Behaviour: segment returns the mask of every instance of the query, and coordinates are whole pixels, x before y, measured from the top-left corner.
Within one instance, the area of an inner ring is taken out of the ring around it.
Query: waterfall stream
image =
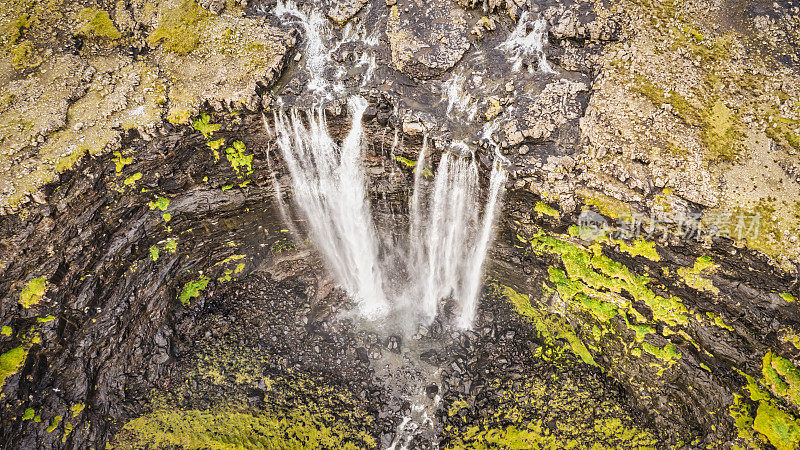
[[[466,143],[455,141],[440,156],[435,166],[426,135],[413,173],[413,189],[410,196],[407,238],[399,245],[391,239],[384,239],[373,218],[366,188],[367,178],[362,162],[365,140],[362,120],[368,101],[356,94],[351,94],[347,101],[351,127],[342,142],[338,144],[329,133],[323,103],[346,95],[339,79],[344,70],[336,67],[330,53],[356,38],[369,47],[377,43],[361,24],[345,25],[338,43],[323,14],[316,10],[304,11],[291,2],[279,3],[274,12],[277,17],[301,28],[305,37],[304,60],[308,79],[307,87],[317,104],[305,112],[276,110],[273,115],[276,144],[289,172],[295,205],[306,222],[307,233],[333,277],[356,303],[360,314],[375,321],[392,313],[402,314],[404,320],[428,325],[440,312],[442,300],[454,301],[456,326],[466,329],[471,327],[482,280],[482,268],[492,235],[492,228],[507,173],[496,156],[487,187],[481,188],[476,154]],[[353,57],[363,68],[361,85],[374,75],[374,56],[365,51]],[[277,180],[273,180],[277,193],[282,190]],[[456,79],[450,91],[460,90]],[[466,103],[455,105],[460,111],[466,107]]]

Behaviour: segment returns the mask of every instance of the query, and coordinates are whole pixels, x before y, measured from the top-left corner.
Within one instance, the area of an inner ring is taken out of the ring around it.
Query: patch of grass
[[[176,9],[161,8],[159,24],[147,39],[148,44],[152,46],[162,45],[168,51],[181,55],[189,54],[198,47],[203,29],[208,18],[208,13],[192,0],[183,0]]]
[[[75,30],[75,34],[82,35],[88,37],[95,37],[110,40],[116,40],[123,37],[112,21],[107,11],[97,8],[84,8],[78,15],[79,24]]]
[[[33,43],[29,40],[23,40],[22,42],[12,45],[10,50],[11,56],[11,63],[14,68],[18,70],[32,69],[38,67],[43,61]]]
[[[762,371],[765,383],[774,394],[788,400],[798,406],[800,406],[800,371],[791,361],[774,354],[770,351],[765,354],[762,364]]]

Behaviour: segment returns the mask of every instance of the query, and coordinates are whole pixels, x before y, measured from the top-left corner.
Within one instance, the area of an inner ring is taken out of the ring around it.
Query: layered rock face
[[[20,2],[1,12],[4,57],[0,59],[0,140],[0,295],[2,400],[0,431],[4,448],[169,447],[252,446],[453,447],[707,447],[796,448],[800,443],[800,324],[797,262],[800,203],[796,8],[777,4],[633,1],[615,5],[591,1],[530,3],[351,2],[299,5],[325,14],[329,56],[331,89],[366,96],[364,163],[377,228],[405,227],[410,191],[425,134],[434,162],[457,141],[474,150],[485,178],[493,158],[508,158],[509,179],[486,269],[487,278],[473,330],[452,330],[443,318],[409,336],[340,314],[353,306],[318,261],[313,244],[289,231],[304,224],[292,209],[288,176],[268,130],[274,108],[308,108],[309,29],[272,13],[286,4],[175,1],[96,4]],[[331,135],[340,140],[349,129],[342,96],[325,103]]]

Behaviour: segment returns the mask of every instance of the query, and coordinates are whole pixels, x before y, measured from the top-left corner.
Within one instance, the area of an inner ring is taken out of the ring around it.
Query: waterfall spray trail
[[[557,73],[547,62],[544,50],[544,41],[546,37],[546,23],[544,19],[540,18],[534,21],[530,21],[530,13],[526,11],[521,14],[515,28],[504,42],[497,47],[513,54],[509,59],[513,62],[513,71],[518,72],[522,67],[523,63],[535,58],[538,60],[538,68],[542,73],[553,74]],[[534,67],[530,64],[528,67],[530,73],[534,71]],[[532,25],[532,29],[528,33],[527,28]]]

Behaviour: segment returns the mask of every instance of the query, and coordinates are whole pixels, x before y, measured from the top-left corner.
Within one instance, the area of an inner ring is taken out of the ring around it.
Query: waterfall
[[[500,44],[497,48],[508,52],[512,55],[508,58],[512,63],[512,69],[516,72],[520,70],[524,62],[534,58],[538,58],[538,67],[541,72],[551,74],[556,73],[549,64],[546,59],[546,55],[544,51],[544,41],[546,37],[546,24],[545,20],[541,18],[532,22],[531,23],[529,11],[525,11],[521,15],[517,25],[504,42]],[[529,71],[533,73],[533,66],[529,66]],[[527,28],[532,25],[532,29],[528,33]]]
[[[462,328],[471,327],[482,280],[482,268],[492,235],[492,228],[506,177],[500,157],[495,157],[488,188],[481,189],[476,155],[464,142],[455,142],[441,155],[434,174],[426,134],[413,174],[413,188],[409,200],[408,239],[398,244],[387,230],[377,230],[366,191],[367,179],[362,160],[364,134],[362,120],[368,102],[360,96],[350,96],[347,103],[352,127],[339,145],[329,132],[322,103],[341,93],[342,85],[330,82],[344,69],[332,67],[331,52],[338,51],[344,42],[361,40],[369,47],[373,39],[361,25],[345,25],[339,43],[335,41],[324,16],[316,10],[302,11],[292,2],[278,2],[274,14],[301,26],[305,37],[305,68],[309,77],[308,88],[317,103],[306,112],[274,110],[274,130],[265,122],[270,137],[274,137],[289,173],[295,206],[306,222],[306,231],[330,273],[356,303],[359,311],[368,318],[377,319],[395,311],[405,318],[429,324],[439,312],[439,302],[446,298],[456,305],[455,323]],[[455,76],[445,86],[448,99],[448,115],[456,111],[471,118],[477,109],[471,98],[463,95],[464,77]],[[364,68],[360,85],[364,85],[374,74],[375,56],[362,53],[355,65]],[[281,215],[289,222],[282,200],[278,199]],[[277,196],[283,191],[274,176],[272,180]],[[396,129],[392,155],[398,149],[398,137]]]
[[[308,128],[304,125],[298,112],[293,110],[290,115],[276,113],[274,117],[278,146],[291,175],[295,202],[308,221],[309,234],[335,278],[357,302],[362,313],[368,317],[376,317],[386,312],[388,304],[384,293],[380,262],[378,256],[378,242],[365,192],[365,175],[361,164],[362,142],[362,117],[368,103],[362,97],[351,97],[347,104],[353,127],[339,147],[329,135],[323,109],[319,107],[308,115]]]

